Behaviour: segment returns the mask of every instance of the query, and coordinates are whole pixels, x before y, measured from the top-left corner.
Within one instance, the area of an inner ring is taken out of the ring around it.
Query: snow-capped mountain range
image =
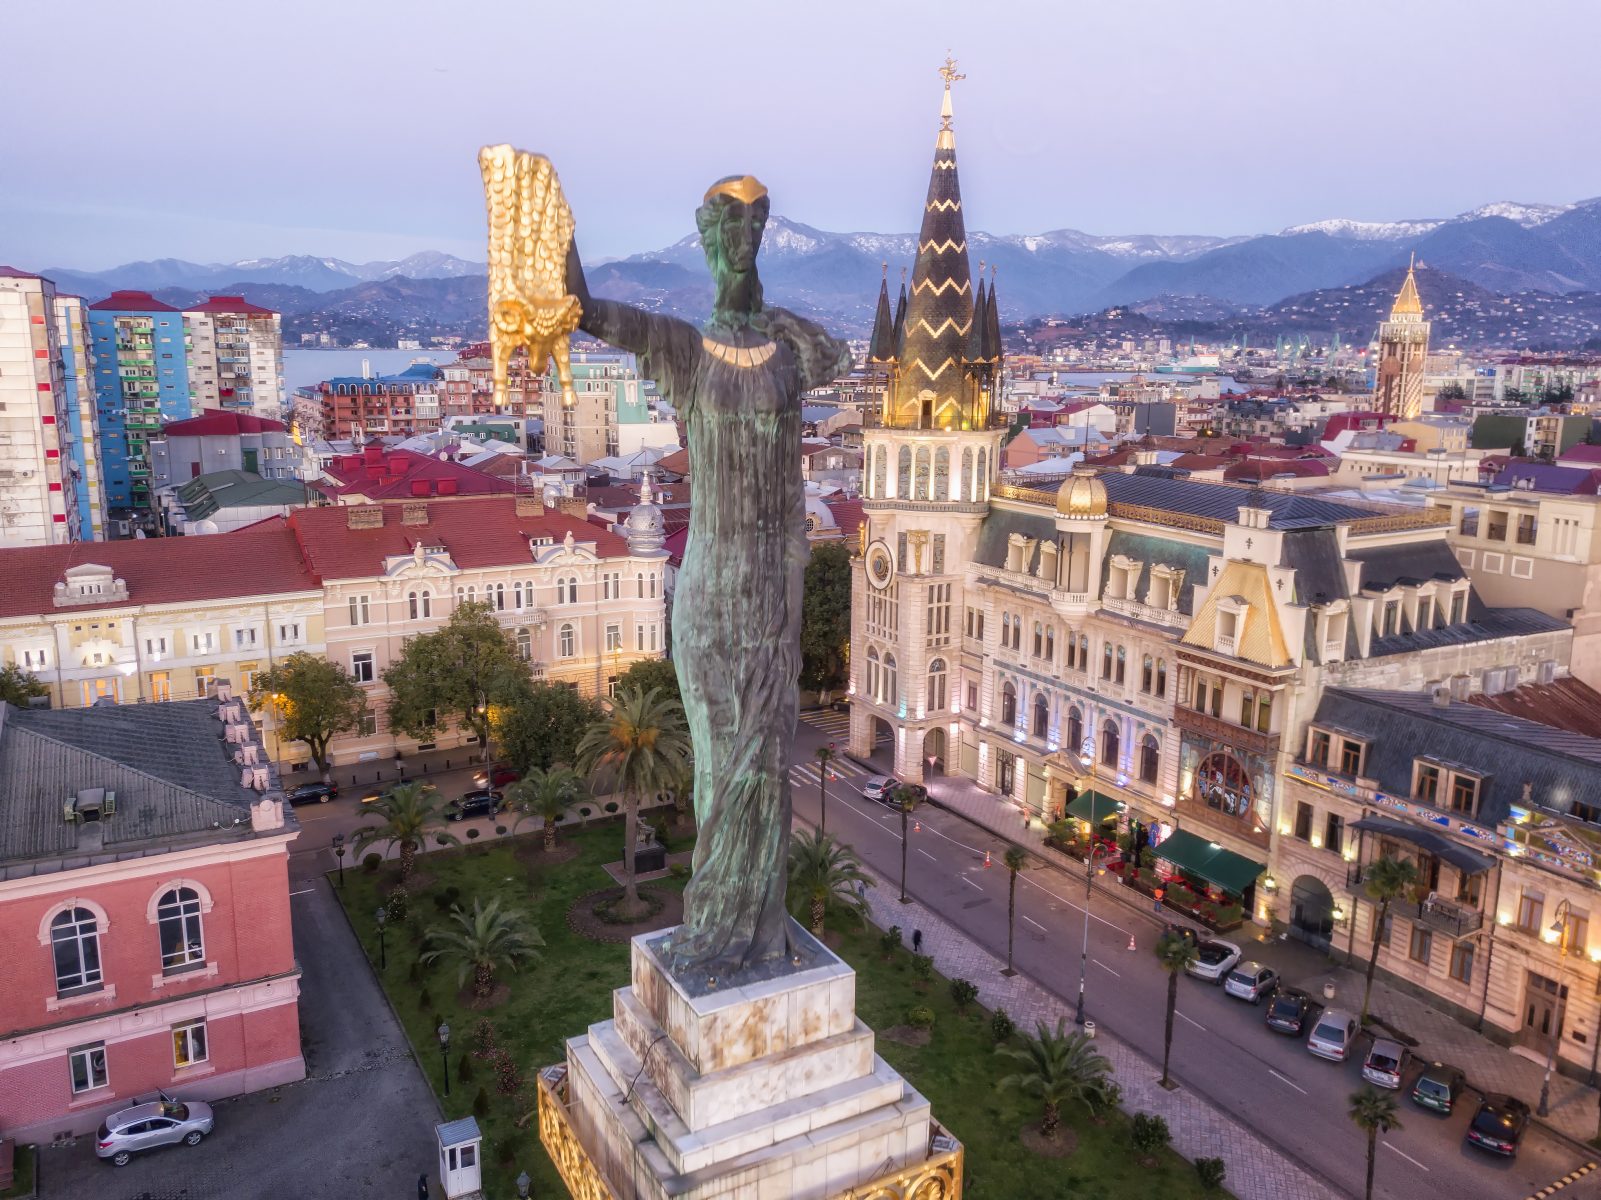
[[[1581,205],[1575,204],[1564,205],[1532,204],[1508,201],[1500,201],[1483,205],[1452,218],[1419,219],[1384,222],[1334,218],[1287,227],[1280,233],[1285,236],[1313,232],[1363,240],[1392,240],[1410,237],[1421,237],[1447,224],[1496,217],[1507,219],[1525,228],[1535,228]]]

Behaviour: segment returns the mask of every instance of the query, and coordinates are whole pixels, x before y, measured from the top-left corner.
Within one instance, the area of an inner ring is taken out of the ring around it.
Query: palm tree
[[[475,997],[486,998],[493,992],[496,971],[503,966],[515,971],[520,965],[537,961],[544,942],[537,930],[528,925],[522,910],[501,908],[501,897],[496,896],[486,904],[476,897],[470,912],[457,905],[452,907],[447,924],[430,928],[426,936],[427,947],[420,960],[430,964],[440,959],[458,962],[458,986],[464,986],[469,973],[473,975]]]
[[[443,845],[459,845],[459,840],[453,835],[442,831],[444,822],[443,807],[436,790],[430,785],[413,782],[396,784],[367,807],[367,814],[381,819],[381,825],[361,828],[355,832],[354,849],[358,856],[370,845],[381,843],[399,847],[401,883],[405,883],[412,873],[416,854],[428,836],[433,835]]]
[[[859,921],[865,919],[867,904],[858,890],[875,884],[862,873],[860,862],[851,850],[826,833],[801,831],[791,837],[788,868],[788,897],[793,908],[797,910],[804,904],[809,906],[811,932],[821,939],[826,912],[832,908],[849,914]]]
[[[901,817],[901,876],[899,901],[904,904],[909,902],[906,892],[908,846],[908,821],[920,798],[919,790],[903,783],[894,789],[893,795]]]
[[[518,815],[513,824],[513,832],[525,818],[538,817],[543,819],[544,849],[548,851],[556,846],[556,824],[568,808],[584,795],[584,782],[576,772],[566,766],[553,766],[548,770],[532,767],[515,783],[508,788],[508,798]]]
[[[1164,970],[1168,971],[1168,980],[1163,1067],[1161,1083],[1163,1087],[1170,1087],[1169,1064],[1177,997],[1178,978],[1197,957],[1197,946],[1193,939],[1182,936],[1175,932],[1163,933],[1156,945],[1155,952]]]
[[[627,687],[613,699],[610,712],[586,732],[577,748],[578,769],[589,776],[603,771],[624,796],[625,810],[624,858],[626,882],[623,908],[628,911],[639,910],[635,863],[640,798],[681,785],[687,773],[690,746],[681,704],[656,687],[646,691]]]
[[[1418,882],[1417,868],[1412,861],[1385,856],[1374,861],[1365,868],[1364,892],[1377,906],[1372,934],[1370,959],[1366,972],[1366,979],[1360,1020],[1365,1023],[1368,1014],[1372,983],[1389,908],[1392,902],[1408,893]]]
[[[1111,1074],[1111,1064],[1083,1032],[1066,1033],[1066,1019],[1059,1019],[1054,1032],[1042,1022],[1038,1022],[1036,1037],[1025,1036],[1021,1046],[997,1046],[996,1053],[1014,1062],[1019,1069],[997,1081],[997,1087],[1002,1091],[1015,1090],[1042,1100],[1044,1110],[1040,1133],[1047,1137],[1054,1135],[1060,1120],[1060,1106],[1067,1101],[1078,1100],[1094,1109]]]
[[[1008,914],[1008,940],[1006,968],[1003,973],[1009,977],[1016,973],[1013,967],[1013,949],[1015,922],[1015,893],[1018,874],[1026,863],[1028,857],[1020,847],[1012,846],[1007,849],[1004,856],[1004,861],[1009,873]]]
[[[832,743],[816,748],[815,754],[819,775],[820,817],[818,828],[820,832],[826,832],[826,785],[831,764],[837,757]]]
[[[1397,1112],[1397,1103],[1393,1093],[1367,1085],[1350,1095],[1348,1117],[1366,1134],[1367,1144],[1366,1187],[1366,1200],[1372,1200],[1377,1140],[1378,1135],[1402,1128]]]

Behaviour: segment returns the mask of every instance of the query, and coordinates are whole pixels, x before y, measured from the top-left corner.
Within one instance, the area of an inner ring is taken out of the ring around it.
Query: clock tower
[[[1414,420],[1422,411],[1424,374],[1427,355],[1430,324],[1425,318],[1415,279],[1414,264],[1410,264],[1405,279],[1394,303],[1388,320],[1381,323],[1378,332],[1378,354],[1374,406],[1377,411],[1393,415],[1403,420]]]
[[[888,751],[897,777],[916,782],[945,767],[946,755],[957,752],[956,714],[960,709],[963,570],[971,560],[996,473],[1004,423],[997,412],[1003,356],[994,283],[972,280],[955,153],[951,85],[962,78],[949,58],[940,72],[945,83],[934,157],[909,290],[904,283],[892,318],[886,281],[882,284],[867,366],[882,382],[882,401],[864,412],[863,553],[853,566],[850,750],[857,757]]]

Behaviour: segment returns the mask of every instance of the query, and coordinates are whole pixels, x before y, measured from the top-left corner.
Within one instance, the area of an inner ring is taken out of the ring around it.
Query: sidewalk
[[[1159,1086],[1159,1066],[1118,1038],[1101,1029],[1095,1043],[1112,1063],[1116,1080],[1123,1089],[1123,1107],[1130,1112],[1147,1112],[1162,1115],[1171,1129],[1174,1148],[1186,1158],[1221,1157],[1227,1164],[1227,1186],[1239,1200],[1337,1200],[1341,1196],[1284,1154],[1182,1086],[1170,1092]],[[891,887],[870,888],[866,897],[874,923],[883,929],[895,924],[922,930],[924,951],[933,957],[936,968],[947,977],[970,979],[979,986],[979,999],[988,1009],[1004,1008],[1022,1030],[1030,1030],[1040,1020],[1053,1027],[1060,1018],[1072,1019],[1067,1004],[1020,974],[1008,979],[1000,974],[1004,964],[919,902],[899,904]]]
[[[1486,1092],[1505,1092],[1536,1106],[1545,1067],[1508,1049],[1440,1010],[1376,978],[1370,1012],[1417,1042],[1412,1054],[1424,1060],[1454,1063],[1465,1071],[1471,1086]],[[972,780],[946,777],[933,782],[930,801],[985,830],[1034,851],[1047,867],[1081,883],[1083,878],[1061,854],[1044,847],[1045,830],[1037,821],[1025,828],[1018,808],[1006,799],[980,789]],[[1550,1084],[1549,1116],[1538,1119],[1555,1133],[1585,1144],[1598,1133],[1598,1091],[1575,1079],[1553,1072]],[[1330,981],[1349,1006],[1359,1005],[1363,987],[1363,968],[1340,967],[1326,956],[1301,943],[1270,940],[1262,930],[1261,950],[1252,949],[1251,955],[1282,970],[1291,959],[1316,972],[1314,986]],[[1147,903],[1103,882],[1096,892],[1119,900],[1132,910],[1151,916]],[[1250,925],[1229,937],[1236,942],[1252,935]]]

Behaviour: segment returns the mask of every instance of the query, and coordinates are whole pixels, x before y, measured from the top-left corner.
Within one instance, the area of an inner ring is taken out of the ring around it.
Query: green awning
[[[1179,830],[1171,834],[1152,849],[1155,856],[1195,875],[1236,896],[1241,895],[1266,869],[1266,864],[1256,862],[1187,831]]]
[[[1121,801],[1113,799],[1093,790],[1087,790],[1076,796],[1066,807],[1066,814],[1095,824],[1122,813],[1125,806]]]

